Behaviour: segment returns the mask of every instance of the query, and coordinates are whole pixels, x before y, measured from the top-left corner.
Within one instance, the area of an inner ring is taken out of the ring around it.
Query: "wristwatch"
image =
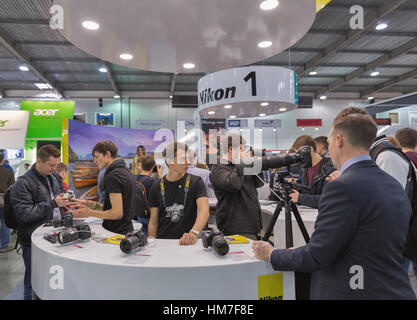
[[[200,234],[200,232],[198,231],[193,229],[193,230],[190,231],[190,233],[195,233],[193,234],[197,235],[198,238]]]

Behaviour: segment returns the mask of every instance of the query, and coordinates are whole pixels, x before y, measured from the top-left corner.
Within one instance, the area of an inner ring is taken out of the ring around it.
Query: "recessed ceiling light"
[[[235,119],[237,117],[233,115],[229,117],[232,119]]]
[[[375,77],[379,75],[381,73],[377,71],[375,71],[371,73],[370,76]]]
[[[308,74],[310,75],[314,76],[312,75],[316,75],[319,73],[316,71],[312,71]]]
[[[303,131],[305,131],[305,128],[300,129]]]
[[[383,30],[387,28],[389,26],[385,23],[379,23],[376,27],[375,29],[378,30]]]
[[[45,89],[52,89],[51,85],[50,85],[46,83],[35,83],[35,86],[42,90]]]
[[[227,109],[231,109],[232,107],[232,105],[225,105],[224,108]]]
[[[183,63],[183,68],[187,69],[191,69],[195,68],[195,64],[191,63],[185,63],[184,65]]]
[[[89,30],[96,30],[100,28],[100,25],[97,23],[93,21],[84,21],[82,24],[84,28],[88,29]]]
[[[272,10],[276,8],[279,4],[279,1],[275,0],[265,0],[260,4],[260,8],[263,10],[267,11],[268,10]]]
[[[320,130],[318,129],[320,128],[315,128],[316,131]]]
[[[133,56],[131,54],[127,53],[124,53],[120,55],[120,58],[124,60],[129,60],[133,59]]]
[[[210,115],[214,115],[215,113],[215,111],[209,111],[208,114]]]
[[[272,130],[275,132],[278,130],[275,128]]]
[[[268,102],[264,102],[260,104],[263,108],[264,107],[269,106],[269,103]]]
[[[373,100],[375,98],[371,96],[372,97],[368,97],[368,100]]]
[[[23,65],[19,67],[20,70],[25,72],[29,71],[29,68],[26,66]]]
[[[173,95],[170,95],[170,99],[173,99]]]
[[[103,73],[107,73],[108,71],[108,69],[104,67],[102,67],[98,70]]]
[[[263,41],[259,43],[258,42],[258,47],[263,48],[267,48],[271,46],[272,46],[272,42],[270,41]]]
[[[263,113],[262,113],[258,115],[261,117],[263,117],[267,115]]]
[[[287,108],[280,108],[279,110],[280,112],[284,112],[287,111]]]
[[[0,93],[0,99],[3,98],[3,97]]]
[[[117,94],[115,95],[114,96],[115,99],[120,99],[120,95]]]
[[[326,100],[327,98],[327,96],[323,95],[320,97],[320,100]]]

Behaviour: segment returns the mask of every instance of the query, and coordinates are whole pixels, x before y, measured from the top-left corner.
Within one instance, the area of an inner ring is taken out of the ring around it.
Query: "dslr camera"
[[[172,222],[174,223],[178,223],[183,215],[184,211],[184,205],[179,205],[175,203],[171,206],[166,208],[166,217],[170,217]]]
[[[142,248],[147,245],[147,237],[145,233],[142,229],[127,233],[125,237],[120,243],[120,248],[123,253],[128,254],[137,249]]]
[[[67,213],[65,213],[61,219],[58,219],[52,220],[52,224],[54,228],[61,228],[59,227],[72,228],[74,225],[73,216],[71,212]]]
[[[82,240],[86,240],[90,238],[91,238],[91,230],[89,226],[86,222],[81,222],[74,227],[70,227],[65,229],[61,231],[57,234],[58,240],[61,245],[65,245],[71,243]]]
[[[208,231],[204,231],[202,235],[202,239],[203,247],[206,248],[212,247],[215,252],[221,256],[226,255],[229,251],[229,246],[227,241],[224,237],[223,233],[218,230],[212,230]]]

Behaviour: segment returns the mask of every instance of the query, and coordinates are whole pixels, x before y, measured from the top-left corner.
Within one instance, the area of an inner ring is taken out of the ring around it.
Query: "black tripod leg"
[[[281,211],[283,206],[283,203],[279,201],[273,215],[269,224],[262,239],[264,241],[268,241],[273,229]]]
[[[293,236],[292,223],[291,208],[291,204],[287,202],[285,204],[285,220],[286,240],[286,248],[292,248],[293,246]]]
[[[298,225],[301,232],[303,236],[306,243],[309,243],[310,239],[310,237],[306,228],[302,220],[299,212],[297,207],[293,202],[291,205],[292,210]]]

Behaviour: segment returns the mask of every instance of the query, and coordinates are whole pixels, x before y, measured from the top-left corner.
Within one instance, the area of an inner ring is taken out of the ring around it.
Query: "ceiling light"
[[[120,58],[124,60],[129,60],[133,59],[133,56],[132,55],[127,53],[124,53],[120,55]]]
[[[258,42],[258,47],[263,48],[267,48],[271,46],[272,46],[272,42],[270,41],[264,41],[259,43]]]
[[[372,97],[368,97],[368,100],[373,100],[375,98],[371,96]]]
[[[231,109],[232,107],[232,105],[225,105],[224,108],[227,109]]]
[[[210,115],[214,115],[215,113],[215,111],[209,111],[208,114]]]
[[[104,67],[102,67],[98,70],[103,73],[107,73],[108,71],[108,69]]]
[[[263,130],[264,129],[260,129],[258,130],[262,132]]]
[[[279,4],[279,1],[275,0],[264,0],[260,5],[260,7],[261,9],[266,11],[275,9]]]
[[[305,128],[300,129],[303,131],[305,131]]]
[[[29,71],[29,68],[26,66],[23,65],[19,67],[20,70],[25,72]]]
[[[115,95],[114,96],[115,99],[120,99],[120,95],[117,94]]]
[[[387,28],[389,26],[385,23],[379,23],[376,27],[375,29],[378,30],[383,30]]]
[[[263,113],[262,113],[258,115],[261,117],[263,117],[267,115]]]
[[[319,73],[316,71],[312,71],[308,74],[310,75],[314,76],[312,75],[316,75]]]
[[[287,108],[280,108],[279,110],[280,112],[284,112],[287,111]]]
[[[191,69],[195,68],[195,64],[191,63],[185,63],[184,65],[183,63],[183,68],[187,69]]]
[[[278,130],[275,128],[272,130],[275,132]]]
[[[381,73],[377,71],[375,71],[371,73],[370,76],[375,77],[379,75]]]
[[[52,89],[52,86],[46,83],[35,83],[35,86],[42,90],[45,89]]]
[[[316,131],[320,130],[318,129],[320,128],[315,128]]]
[[[235,119],[237,117],[233,115],[229,117],[232,119]]]
[[[262,105],[260,106],[264,107],[269,106],[269,103],[268,102],[264,102],[260,104]]]
[[[84,21],[82,24],[84,28],[88,29],[89,30],[96,30],[100,28],[100,25],[97,23],[93,21]]]
[[[0,93],[0,99],[3,98],[3,97]]]
[[[169,95],[171,96],[168,98],[173,99],[173,95]]]
[[[326,100],[327,98],[327,96],[323,95],[320,97],[320,100]]]

